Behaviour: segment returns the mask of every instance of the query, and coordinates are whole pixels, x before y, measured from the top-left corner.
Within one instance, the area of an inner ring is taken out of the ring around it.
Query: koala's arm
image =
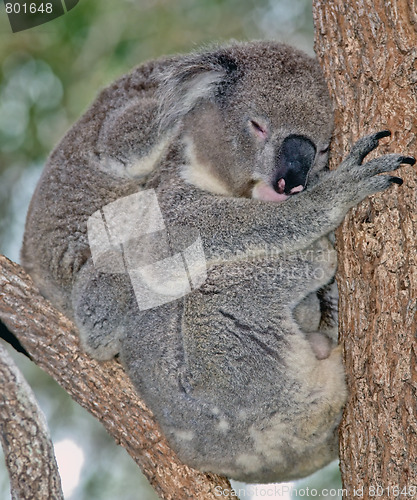
[[[176,186],[169,182],[167,190],[162,182],[158,197],[170,224],[197,227],[202,235],[208,260],[225,260],[232,259],[241,252],[262,256],[263,252],[293,253],[301,249],[306,249],[316,240],[334,230],[341,222],[349,209],[371,194],[384,190],[394,183],[401,184],[402,180],[397,177],[379,174],[396,170],[402,163],[415,164],[415,159],[396,154],[383,155],[362,165],[363,160],[367,154],[377,147],[379,138],[387,136],[390,132],[381,132],[361,138],[353,147],[350,153],[336,171],[327,172],[317,184],[280,204],[240,198],[234,198],[210,195],[191,186],[182,181],[178,181]]]

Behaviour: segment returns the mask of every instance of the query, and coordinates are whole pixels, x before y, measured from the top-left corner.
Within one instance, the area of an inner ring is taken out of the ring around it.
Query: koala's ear
[[[159,131],[165,132],[174,127],[188,113],[195,107],[196,103],[203,99],[212,101],[219,94],[222,86],[226,87],[236,79],[239,72],[237,63],[229,54],[212,52],[187,56],[171,61],[165,69],[157,76],[158,84],[157,96],[159,104]]]

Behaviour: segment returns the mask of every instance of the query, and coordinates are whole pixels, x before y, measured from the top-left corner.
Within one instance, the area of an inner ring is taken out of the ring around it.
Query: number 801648
[[[13,3],[6,3],[5,6],[7,15],[12,13],[17,14],[21,13],[24,14],[46,13],[49,14],[53,11],[53,3],[41,3],[38,5],[35,3],[22,3],[17,2]]]

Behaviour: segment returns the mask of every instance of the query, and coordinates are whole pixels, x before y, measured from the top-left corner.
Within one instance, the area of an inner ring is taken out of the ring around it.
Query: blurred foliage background
[[[141,62],[166,54],[189,51],[203,44],[234,39],[275,39],[296,45],[313,54],[313,26],[310,0],[130,0],[80,0],[77,6],[65,15],[46,24],[13,34],[3,5],[0,1],[0,252],[18,262],[27,206],[47,155],[70,126],[86,109],[100,89],[122,74]],[[156,496],[131,459],[106,433],[97,421],[71,400],[57,384],[21,355],[13,354],[32,387],[46,415],[56,448],[66,498],[72,500],[152,500]],[[327,488],[340,486],[337,467],[333,466],[313,480],[315,487],[320,484]],[[4,461],[0,452],[0,500],[10,499],[8,479]]]

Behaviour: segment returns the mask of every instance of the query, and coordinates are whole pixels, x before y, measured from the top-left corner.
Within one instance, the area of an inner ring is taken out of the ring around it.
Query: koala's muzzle
[[[277,154],[276,163],[277,168],[273,185],[276,192],[280,194],[284,194],[288,195],[295,194],[303,190],[306,186],[308,175],[313,164],[316,152],[314,144],[306,137],[293,135],[286,138]]]

